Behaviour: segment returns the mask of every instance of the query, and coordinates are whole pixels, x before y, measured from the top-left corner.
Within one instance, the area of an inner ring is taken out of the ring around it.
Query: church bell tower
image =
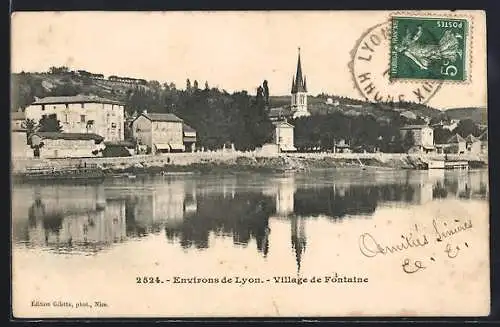
[[[306,78],[302,74],[301,60],[300,53],[300,46],[298,49],[298,58],[296,75],[292,78],[291,99],[291,107],[293,114],[293,118],[296,118],[304,116],[310,116],[307,105],[307,89]]]

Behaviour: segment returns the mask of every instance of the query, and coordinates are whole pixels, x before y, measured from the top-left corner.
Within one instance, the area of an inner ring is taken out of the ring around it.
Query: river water
[[[210,305],[205,293],[197,288],[169,290],[183,295],[191,292],[188,305],[174,300],[166,307],[160,303],[130,305],[130,293],[123,300],[116,291],[130,292],[146,298],[165,294],[167,286],[146,289],[138,283],[140,279],[159,276],[166,281],[177,276],[184,278],[213,278],[228,274],[266,279],[275,275],[298,276],[331,273],[335,271],[363,275],[362,260],[356,248],[356,237],[363,229],[395,221],[409,221],[424,210],[442,213],[443,209],[482,214],[479,219],[487,219],[488,205],[488,170],[468,171],[385,171],[346,169],[290,174],[249,174],[160,176],[129,179],[112,179],[96,185],[40,184],[12,185],[12,207],[14,303],[18,305],[18,312],[32,312],[34,300],[106,301],[111,303],[99,313],[95,309],[84,311],[67,311],[68,316],[98,316],[106,311],[110,315],[146,315],[207,314],[211,312],[221,315],[238,312],[271,314],[301,312],[298,302],[283,299],[278,309],[273,301],[263,305],[249,299],[254,307],[231,302],[236,291],[219,294],[219,304]],[[57,308],[35,309],[36,315],[51,316]],[[345,309],[356,313],[356,303],[347,301]],[[306,308],[305,312],[321,314],[328,311],[317,304],[317,312]],[[263,292],[260,298],[254,288],[255,298],[268,299]],[[373,271],[369,262],[366,271]]]

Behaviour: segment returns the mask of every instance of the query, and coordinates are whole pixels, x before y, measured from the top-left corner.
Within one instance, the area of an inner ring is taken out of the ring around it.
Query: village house
[[[48,132],[35,132],[30,137],[31,145],[34,157],[39,158],[74,158],[95,157],[102,156],[102,151],[104,148],[103,137],[99,135],[91,133],[70,133]]]
[[[486,129],[478,138],[481,143],[481,153],[488,153],[488,130]]]
[[[184,123],[183,126],[183,141],[185,149],[188,152],[194,152],[196,148],[197,134],[195,129],[194,129],[190,126]]]
[[[38,122],[44,117],[53,117],[60,121],[63,133],[88,133],[100,135],[107,141],[120,141],[124,140],[124,105],[120,102],[102,98],[96,96],[79,95],[75,96],[67,96],[47,97],[38,99],[25,109],[26,119],[32,119]]]
[[[413,146],[411,151],[418,152],[423,152],[427,153],[435,150],[434,143],[434,132],[432,128],[426,125],[406,125],[408,126],[401,127],[400,130],[401,139],[404,140],[408,133],[412,133],[413,137]]]
[[[481,141],[477,138],[470,134],[465,139],[467,152],[473,154],[477,154],[481,153]]]
[[[467,150],[467,146],[466,141],[463,137],[458,134],[454,134],[443,146],[444,150],[444,153],[457,154],[464,154]]]
[[[148,147],[153,154],[160,152],[178,152],[185,151],[184,138],[184,127],[183,120],[171,113],[149,113],[145,111],[132,121],[132,134],[138,145],[139,146],[143,145]]]
[[[352,152],[351,149],[350,145],[347,143],[345,139],[341,139],[339,142],[335,143],[334,147],[334,153],[348,153]]]
[[[285,121],[273,122],[274,128],[275,126],[273,137],[273,143],[278,145],[280,151],[285,152],[296,151],[294,144],[294,126],[290,124]]]

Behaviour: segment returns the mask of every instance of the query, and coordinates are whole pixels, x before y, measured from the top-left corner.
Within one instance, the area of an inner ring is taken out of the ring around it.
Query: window
[[[68,120],[68,113],[66,113],[64,114],[65,118],[65,123],[66,123],[70,122]]]
[[[80,121],[81,123],[85,123],[86,121],[86,116],[84,115],[80,115]]]
[[[45,109],[45,105],[41,105],[41,110],[44,111]]]
[[[85,108],[85,104],[83,103],[81,103],[81,108]]]
[[[116,123],[112,123],[111,126],[112,128],[116,128]]]
[[[65,108],[68,109],[69,108],[69,104],[65,104]]]

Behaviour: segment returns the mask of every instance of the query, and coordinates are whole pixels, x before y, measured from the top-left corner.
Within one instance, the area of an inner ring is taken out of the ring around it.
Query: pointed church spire
[[[304,91],[307,92],[307,89],[306,76],[304,76],[304,80],[303,85]]]
[[[306,91],[302,74],[301,60],[300,53],[300,47],[298,47],[298,55],[297,70],[295,78],[295,88],[296,89],[292,90],[292,93],[302,92],[306,92]]]

